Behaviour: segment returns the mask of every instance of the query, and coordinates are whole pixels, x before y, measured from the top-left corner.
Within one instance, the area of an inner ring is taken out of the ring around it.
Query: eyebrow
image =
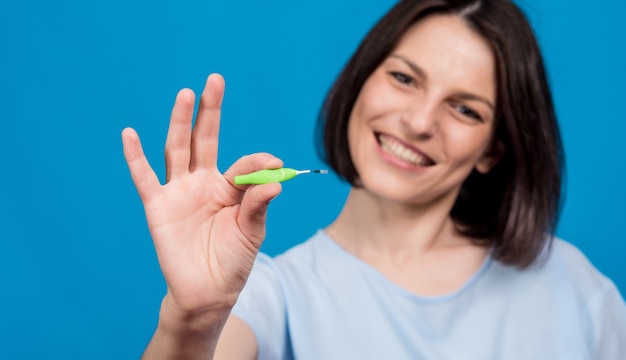
[[[427,76],[424,70],[419,67],[419,66],[405,58],[399,55],[393,54],[389,56],[398,59],[402,61],[408,66],[412,69],[411,70],[424,79],[427,79]]]
[[[402,56],[393,53],[390,57],[398,59],[405,63],[413,72],[425,80],[428,78],[425,71],[416,64],[407,59]],[[475,94],[464,92],[454,94],[461,99],[468,100],[479,101],[484,103],[491,108],[492,111],[495,111],[495,106],[487,99],[481,96]]]

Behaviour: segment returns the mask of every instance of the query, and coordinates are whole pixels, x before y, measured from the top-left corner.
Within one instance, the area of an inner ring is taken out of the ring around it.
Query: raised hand
[[[229,307],[233,305],[248,276],[259,248],[265,236],[265,222],[268,202],[280,193],[281,185],[277,183],[251,186],[235,186],[233,176],[266,168],[282,167],[282,161],[269,154],[258,154],[246,156],[238,160],[223,175],[216,168],[221,105],[224,91],[224,79],[219,75],[213,74],[208,77],[201,99],[195,125],[192,129],[195,95],[190,89],[183,89],[178,94],[173,108],[165,147],[166,171],[166,184],[162,185],[145,157],[137,133],[129,127],[122,132],[125,157],[133,180],[143,203],[148,224],[168,289],[164,305],[186,314],[200,313],[219,307]]]

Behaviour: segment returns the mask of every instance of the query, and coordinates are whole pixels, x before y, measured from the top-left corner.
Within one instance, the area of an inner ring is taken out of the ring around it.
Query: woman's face
[[[454,201],[463,182],[474,168],[483,173],[489,171],[497,160],[490,152],[496,100],[495,62],[489,45],[458,17],[449,15],[431,15],[413,25],[401,39],[400,43],[365,82],[353,108],[348,127],[348,139],[351,156],[365,190],[382,198],[403,203],[420,204],[446,199]]]

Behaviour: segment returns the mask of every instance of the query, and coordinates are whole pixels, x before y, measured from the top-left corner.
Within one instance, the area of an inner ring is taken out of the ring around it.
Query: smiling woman
[[[146,358],[313,359],[617,359],[626,353],[626,304],[612,282],[597,271],[575,247],[553,235],[561,200],[562,152],[560,136],[539,50],[531,29],[521,11],[510,1],[450,0],[401,0],[368,34],[331,89],[320,115],[320,152],[331,168],[352,186],[339,217],[308,240],[274,259],[257,252],[265,236],[267,204],[282,191],[279,183],[247,185],[233,181],[237,175],[284,166],[281,160],[269,154],[255,154],[238,159],[223,175],[216,167],[221,102],[224,90],[223,77],[214,74],[208,77],[193,130],[192,125],[194,93],[182,89],[174,105],[166,145],[167,183],[161,186],[144,156],[136,133],[129,128],[123,132],[125,156],[142,200],[168,290],[162,304],[159,324],[145,354]]]
[[[496,258],[507,263],[524,266],[532,264],[545,245],[544,232],[553,233],[559,209],[563,151],[556,119],[539,49],[531,29],[521,12],[512,3],[464,1],[458,2],[421,1],[414,4],[401,2],[382,19],[363,42],[336,83],[327,100],[319,124],[320,152],[340,175],[356,187],[362,179],[349,156],[348,127],[352,106],[356,100],[354,89],[360,89],[377,67],[391,66],[399,56],[397,67],[406,64],[404,72],[391,70],[402,83],[411,82],[433,92],[433,76],[439,75],[438,81],[466,81],[446,84],[450,89],[446,103],[467,115],[461,118],[494,122],[491,143],[474,155],[483,157],[472,172],[457,175],[464,181],[450,213],[458,230],[479,243],[491,238],[491,252]],[[405,42],[415,37],[416,29],[420,27],[418,20],[434,13],[457,14],[456,25],[450,18],[446,25],[422,38],[412,51],[430,59],[429,64],[440,72],[429,78],[420,65],[406,59],[395,45],[407,31]],[[454,149],[467,141],[441,136],[432,141],[447,141]],[[431,56],[419,48],[425,46],[440,52]],[[380,173],[375,176],[381,179],[387,175]],[[471,76],[462,70],[472,71]]]
[[[491,156],[495,121],[492,105],[496,97],[495,65],[489,45],[477,34],[470,30],[458,16],[431,16],[415,24],[408,30],[392,53],[370,76],[364,84],[354,105],[348,124],[348,140],[350,155],[362,187],[382,198],[392,199],[419,208],[425,205],[433,209],[440,206],[449,209],[456,199],[462,183],[475,167],[482,173],[488,172],[498,159]]]

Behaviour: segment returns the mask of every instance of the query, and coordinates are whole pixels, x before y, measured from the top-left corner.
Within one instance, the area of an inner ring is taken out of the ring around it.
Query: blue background
[[[265,150],[282,157],[287,165],[298,168],[322,168],[313,148],[312,132],[319,105],[331,83],[364,34],[395,1],[329,0],[307,1],[171,1],[3,1],[0,7],[0,155],[0,359],[54,358],[138,358],[153,332],[165,287],[146,226],[142,208],[122,156],[120,131],[128,125],[138,129],[148,157],[162,179],[164,172],[162,156],[170,109],[177,91],[184,86],[201,92],[207,74],[220,71],[226,79],[219,166],[223,171],[240,155]],[[584,1],[580,0],[527,0],[522,3],[532,21],[543,48],[563,133],[568,163],[567,198],[557,234],[580,247],[601,271],[614,280],[623,294],[626,290],[624,203],[626,199],[623,140],[626,118],[624,110],[626,49],[624,44],[626,3],[619,0]],[[267,241],[262,249],[273,255],[303,240],[335,218],[349,189],[333,176],[303,177],[285,184],[283,194],[271,205]]]

